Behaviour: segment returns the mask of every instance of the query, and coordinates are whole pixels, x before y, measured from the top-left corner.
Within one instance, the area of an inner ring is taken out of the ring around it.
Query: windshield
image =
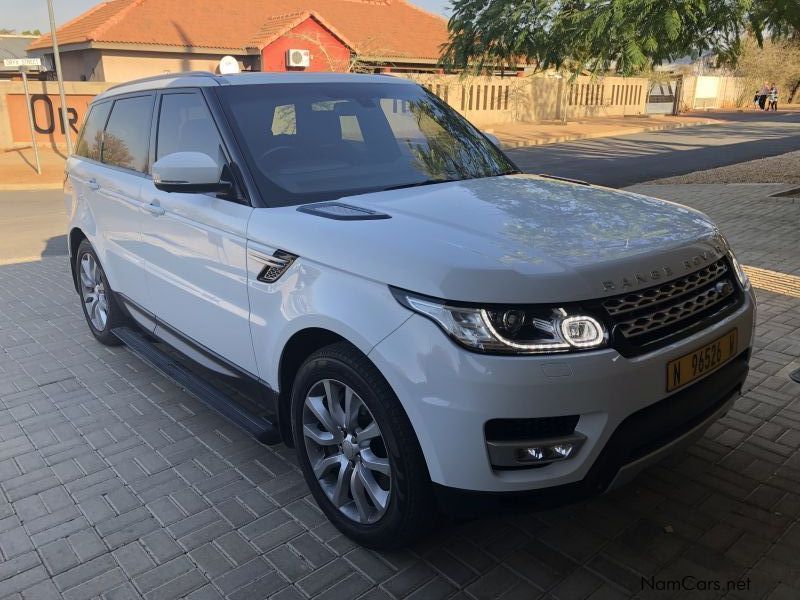
[[[321,83],[234,85],[217,88],[237,137],[243,145],[247,161],[265,202],[271,206],[287,206],[332,199],[361,193],[441,182],[500,175],[516,171],[514,165],[463,118],[437,98],[418,85],[388,83]]]

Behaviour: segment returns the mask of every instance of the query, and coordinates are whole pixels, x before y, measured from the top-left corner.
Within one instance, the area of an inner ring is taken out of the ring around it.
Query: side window
[[[196,93],[176,93],[163,95],[161,101],[156,150],[156,160],[164,156],[177,152],[198,152],[203,153],[218,161],[221,159],[221,142],[217,128],[202,96]]]
[[[85,121],[75,148],[75,154],[87,158],[98,161],[101,159],[101,149],[103,137],[103,130],[107,120],[112,105],[111,101],[93,105]]]
[[[145,172],[147,167],[149,148],[149,136],[153,97],[149,95],[120,99],[115,101],[103,136],[102,157],[102,162],[107,164],[134,170],[140,172]]]

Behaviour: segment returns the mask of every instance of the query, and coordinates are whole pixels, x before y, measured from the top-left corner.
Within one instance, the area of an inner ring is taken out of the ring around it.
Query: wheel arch
[[[286,343],[281,354],[278,369],[278,381],[279,389],[277,411],[278,422],[282,439],[287,446],[294,447],[294,442],[291,429],[291,412],[290,407],[292,387],[296,375],[300,367],[307,358],[320,349],[332,344],[340,342],[346,342],[357,348],[354,344],[339,334],[327,329],[319,327],[309,327],[295,332]]]
[[[68,237],[68,251],[70,262],[70,267],[72,276],[73,284],[76,290],[79,291],[78,287],[75,260],[75,256],[78,247],[83,240],[88,239],[84,232],[78,227],[73,227],[70,231]]]

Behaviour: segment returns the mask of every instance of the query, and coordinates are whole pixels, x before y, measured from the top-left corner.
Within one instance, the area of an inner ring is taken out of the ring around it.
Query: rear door
[[[249,306],[247,286],[246,243],[247,224],[253,209],[249,205],[213,194],[164,192],[155,188],[151,179],[147,179],[141,189],[146,211],[143,226],[143,241],[146,248],[149,297],[158,321],[162,337],[169,338],[176,333],[195,345],[252,374],[257,375],[249,324]],[[228,164],[228,155],[204,97],[199,90],[162,91],[157,98],[157,119],[154,135],[154,160],[172,153],[183,151],[203,152],[224,164]]]
[[[67,213],[70,214],[74,205],[78,211],[89,203],[95,203],[96,199],[89,197],[95,192],[94,185],[89,186],[89,180],[94,178],[95,172],[92,165],[100,165],[103,133],[113,104],[112,100],[92,104],[77,140],[73,154],[67,160],[67,170],[70,186],[65,188],[72,196],[67,198]],[[70,250],[75,253],[76,248]]]
[[[91,131],[86,130],[76,151],[88,155],[72,172],[86,199],[91,216],[87,221],[94,221],[94,231],[87,232],[95,247],[112,288],[119,293],[139,304],[147,304],[147,291],[141,242],[142,206],[140,192],[147,175],[149,155],[149,136],[155,94],[145,93],[120,97],[96,107],[99,120],[108,111],[104,129],[95,128]]]

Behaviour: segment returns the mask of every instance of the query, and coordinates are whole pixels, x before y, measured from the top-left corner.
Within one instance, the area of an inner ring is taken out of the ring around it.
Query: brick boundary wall
[[[33,111],[37,142],[39,146],[65,146],[64,125],[61,118],[61,105],[57,83],[53,81],[43,81],[29,80],[29,89]],[[0,81],[0,149],[9,149],[30,146],[31,139],[22,81]],[[68,122],[72,135],[73,142],[82,123],[89,103],[98,94],[106,90],[113,84],[96,82],[64,82],[68,111]]]
[[[416,81],[444,100],[478,126],[518,121],[525,122],[568,120],[596,117],[642,115],[646,113],[646,104],[649,81],[643,78],[606,77],[602,78],[579,77],[572,81],[548,74],[500,77],[463,77],[458,75],[402,74],[406,78]]]

